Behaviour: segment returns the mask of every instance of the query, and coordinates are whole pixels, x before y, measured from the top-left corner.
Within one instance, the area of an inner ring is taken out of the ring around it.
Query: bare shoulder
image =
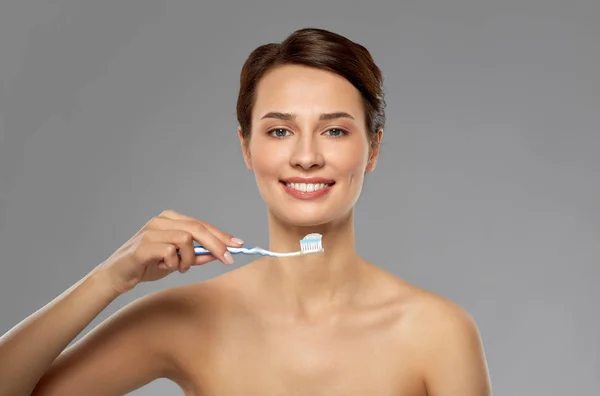
[[[468,336],[478,336],[477,326],[473,318],[467,310],[452,300],[420,287],[382,269],[376,270],[379,285],[378,290],[384,290],[401,310],[403,317],[419,334],[425,335],[448,336],[462,334]]]
[[[164,290],[156,294],[155,298],[159,305],[169,312],[169,321],[162,321],[166,323],[173,319],[178,325],[179,339],[185,340],[182,332],[190,331],[196,335],[192,338],[197,340],[199,334],[208,335],[208,331],[213,331],[221,324],[227,321],[231,316],[231,312],[240,302],[240,297],[250,282],[244,271],[240,268],[207,280]],[[184,342],[189,342],[189,338]]]
[[[140,316],[155,318],[154,327],[165,335],[173,336],[172,350],[176,351],[177,342],[185,347],[191,340],[196,339],[205,332],[209,331],[224,311],[227,301],[227,288],[224,279],[217,278],[162,290],[151,295],[144,297],[136,303],[140,304]]]
[[[411,305],[414,324],[421,335],[431,342],[431,336],[440,341],[445,338],[453,338],[460,337],[474,341],[479,339],[479,332],[475,321],[471,314],[463,307],[457,303],[447,298],[429,291],[413,286],[415,290]]]
[[[177,358],[185,346],[181,334],[195,334],[192,330],[202,320],[197,320],[210,304],[199,303],[210,299],[210,285],[197,286],[161,290],[136,299],[127,304],[86,334],[78,341],[61,353],[41,379],[36,387],[35,394],[46,395],[80,394],[95,395],[124,394],[140,387],[158,378],[171,378],[177,382],[181,377],[177,362]]]
[[[434,396],[438,395],[487,396],[491,394],[491,388],[485,355],[478,326],[470,313],[463,307],[447,298],[423,289],[392,275],[389,282],[394,285],[398,297],[396,302],[403,307],[402,336],[410,340],[416,360],[422,364],[420,368],[429,395]]]
[[[213,301],[217,299],[218,288],[209,282],[201,282],[192,284],[169,288],[154,292],[136,299],[115,313],[104,325],[109,325],[113,322],[122,326],[132,325],[132,331],[146,332],[150,329],[154,331],[167,332],[176,332],[187,326],[196,325],[195,319],[203,315],[208,315],[215,305]]]
[[[85,344],[95,344],[106,351],[106,343],[119,343],[121,355],[127,355],[129,351],[138,353],[141,348],[148,357],[157,360],[170,361],[176,346],[179,341],[177,335],[186,329],[197,328],[198,320],[203,315],[210,315],[210,310],[215,306],[210,300],[215,299],[214,292],[215,288],[209,283],[199,283],[160,290],[140,297],[130,302],[118,310],[84,337],[79,348],[81,352],[86,351],[91,345]]]

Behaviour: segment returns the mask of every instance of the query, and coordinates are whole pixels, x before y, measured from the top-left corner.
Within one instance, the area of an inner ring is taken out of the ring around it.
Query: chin
[[[316,208],[303,208],[293,207],[293,205],[278,205],[278,207],[270,207],[270,213],[282,223],[289,227],[318,227],[332,224],[347,218],[348,211],[330,210],[324,207]]]
[[[316,214],[317,213],[309,214],[303,214],[297,211],[279,213],[272,211],[275,216],[283,223],[290,227],[310,227],[321,226],[330,223],[336,219],[330,215]]]

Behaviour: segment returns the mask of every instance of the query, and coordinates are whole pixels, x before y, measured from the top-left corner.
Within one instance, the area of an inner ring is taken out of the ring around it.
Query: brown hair
[[[249,138],[251,133],[251,116],[256,94],[256,88],[259,81],[268,71],[278,66],[289,64],[302,65],[322,69],[338,74],[350,82],[360,93],[363,99],[366,119],[366,128],[373,142],[379,130],[384,128],[385,120],[385,104],[382,72],[374,62],[370,53],[365,47],[352,41],[345,37],[326,30],[314,28],[306,28],[295,31],[280,43],[273,43],[262,45],[252,51],[243,66],[240,77],[240,88],[237,101],[237,118],[244,138]]]

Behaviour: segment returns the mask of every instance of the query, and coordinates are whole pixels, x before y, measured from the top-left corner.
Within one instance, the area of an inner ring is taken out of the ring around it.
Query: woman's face
[[[247,141],[240,137],[247,166],[254,172],[259,190],[271,213],[292,226],[313,226],[329,223],[345,216],[355,204],[360,194],[365,173],[374,170],[378,152],[377,148],[370,149],[370,142],[365,126],[365,116],[361,96],[357,89],[345,79],[333,73],[303,66],[285,65],[272,70],[264,76],[258,84],[256,99],[253,110],[251,138]]]

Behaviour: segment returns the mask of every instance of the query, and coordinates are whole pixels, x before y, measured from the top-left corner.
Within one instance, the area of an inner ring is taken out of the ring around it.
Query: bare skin
[[[388,395],[392,396],[459,395],[485,396],[490,394],[483,354],[476,331],[468,315],[453,303],[413,286],[367,262],[362,263],[365,281],[352,300],[340,306],[331,307],[313,315],[295,315],[265,287],[269,263],[262,260],[197,287],[214,287],[226,302],[210,315],[214,325],[203,328],[202,336],[195,342],[186,339],[177,344],[178,358],[173,357],[179,370],[170,379],[179,383],[186,395],[240,395],[245,394],[268,395]],[[197,294],[194,286],[181,293]],[[189,335],[198,334],[197,329],[189,328]]]
[[[359,92],[343,78],[328,72],[297,66],[284,66],[266,74],[258,85],[251,139],[238,132],[246,165],[253,173],[268,210],[271,251],[295,251],[302,236],[315,231],[323,234],[324,253],[281,259],[263,258],[202,283],[155,292],[126,306],[65,351],[66,347],[108,304],[140,283],[159,280],[175,271],[183,272],[215,260],[232,265],[225,246],[241,246],[242,242],[211,224],[168,210],[151,220],[123,246],[71,288],[0,338],[0,396],[122,395],[162,377],[177,382],[186,395],[306,395],[491,396],[491,391],[484,353],[476,325],[466,311],[450,301],[408,283],[357,255],[354,242],[353,209],[361,190],[364,174],[375,170],[382,131],[371,141],[365,130],[364,110]],[[286,192],[284,181],[291,177],[320,177],[332,180],[331,192],[317,199],[302,200]],[[209,249],[212,255],[194,256],[194,240]]]
[[[414,286],[364,260],[352,264],[362,280],[352,291],[351,298],[332,299],[309,311],[285,298],[285,286],[275,274],[287,264],[271,258],[264,258],[206,282],[156,292],[129,304],[51,362],[60,349],[59,342],[69,342],[106,305],[129,287],[111,277],[103,265],[56,300],[3,337],[0,347],[1,386],[0,395],[122,395],[160,378],[167,378],[178,384],[186,395],[260,394],[265,395],[339,395],[372,394],[405,396],[487,396],[491,394],[484,355],[476,327],[466,312],[451,302]],[[192,265],[202,265],[179,260],[177,268],[183,273]]]
[[[58,359],[39,384],[34,395],[120,395],[159,378],[167,378],[178,384],[186,395],[358,395],[371,394],[397,396],[491,396],[483,352],[475,326],[465,311],[451,302],[408,283],[364,261],[364,286],[350,302],[310,315],[294,314],[264,286],[268,281],[269,259],[260,259],[246,266],[205,282],[162,291],[136,302],[93,331]]]

